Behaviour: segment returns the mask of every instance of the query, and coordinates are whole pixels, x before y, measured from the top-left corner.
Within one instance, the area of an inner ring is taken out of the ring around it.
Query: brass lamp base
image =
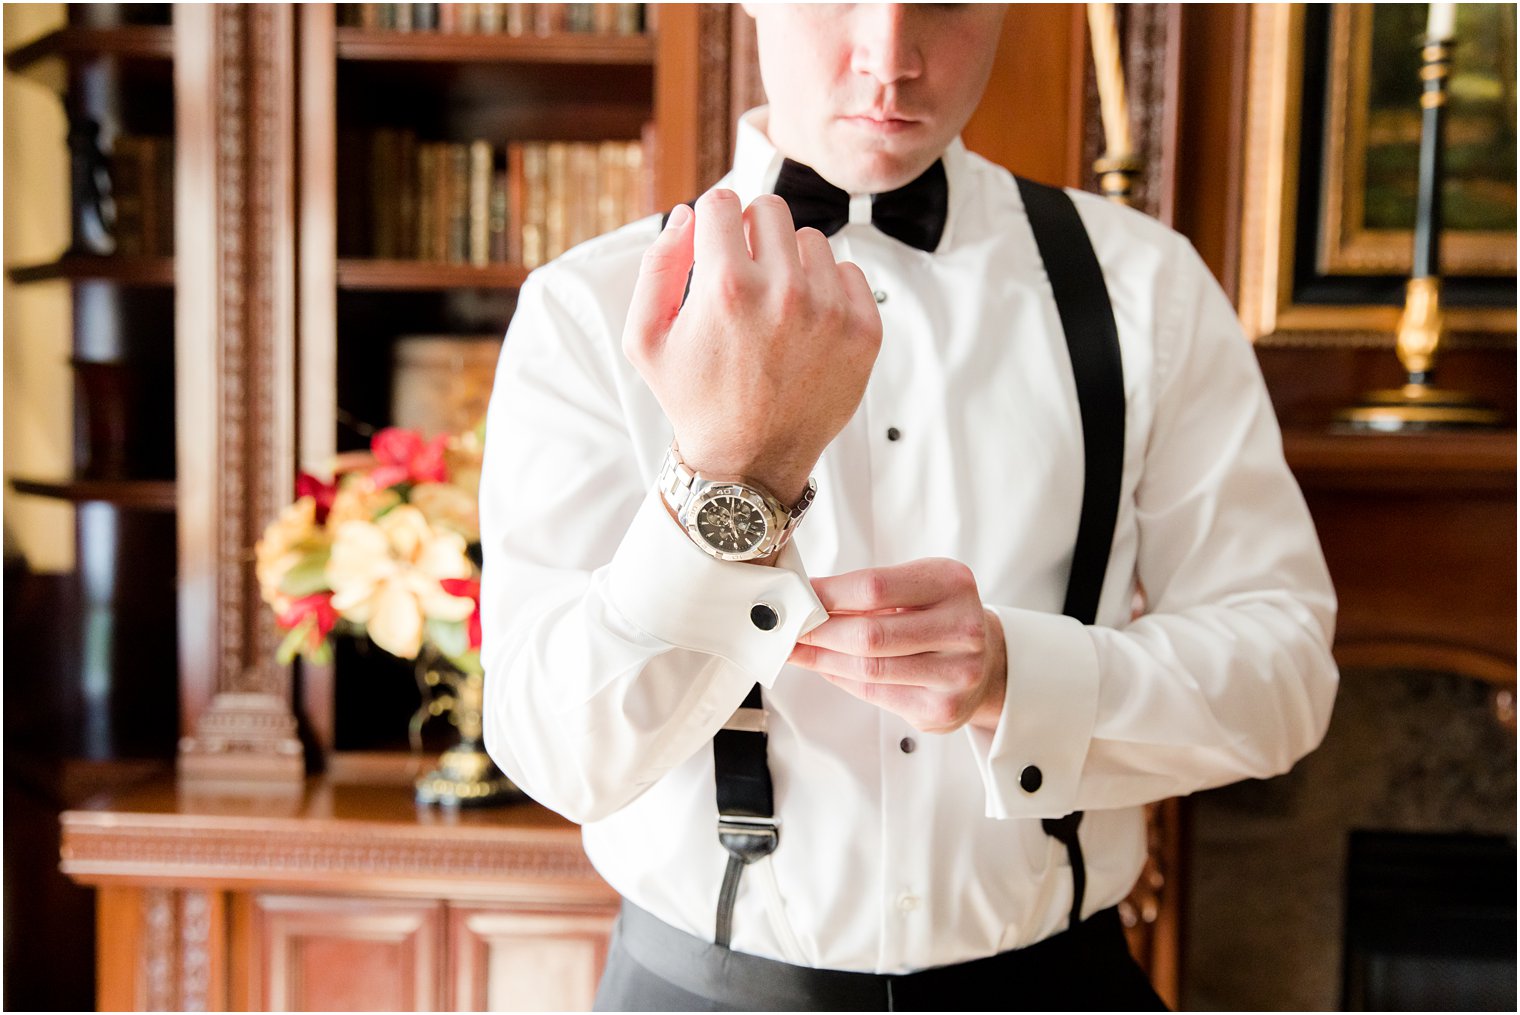
[[[1501,414],[1467,393],[1435,388],[1422,383],[1411,382],[1398,389],[1387,389],[1371,392],[1360,405],[1339,411],[1336,415],[1337,421],[1354,429],[1384,432],[1417,431],[1498,426]]]
[[[415,784],[415,799],[420,803],[433,805],[475,807],[505,804],[522,798],[523,794],[508,777],[501,773],[477,742],[465,742],[441,754],[439,767],[418,779]]]

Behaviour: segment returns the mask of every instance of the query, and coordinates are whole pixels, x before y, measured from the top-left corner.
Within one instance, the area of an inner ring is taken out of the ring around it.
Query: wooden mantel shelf
[[[348,785],[315,777],[286,791],[208,791],[183,782],[163,781],[104,798],[62,815],[62,870],[83,883],[139,882],[229,886],[254,882],[262,889],[337,891],[432,896],[484,889],[497,896],[506,884],[551,884],[558,899],[568,891],[587,902],[605,902],[613,897],[582,854],[578,827],[529,800],[497,809],[453,811],[416,806],[407,786]]]
[[[1289,429],[1284,432],[1284,451],[1289,464],[1303,485],[1316,487],[1449,491],[1457,487],[1472,490],[1515,490],[1517,441],[1515,431],[1460,431],[1395,434],[1337,432],[1326,430]]]
[[[1313,516],[1339,601],[1335,650],[1342,667],[1419,669],[1455,673],[1512,688],[1516,678],[1516,433],[1512,431],[1369,434],[1287,430],[1283,447]]]

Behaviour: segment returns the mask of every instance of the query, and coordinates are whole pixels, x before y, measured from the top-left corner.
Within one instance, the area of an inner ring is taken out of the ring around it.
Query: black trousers
[[[973,1011],[1048,1010],[1071,1011],[1162,1011],[1167,1009],[1130,955],[1115,908],[1095,914],[1079,926],[1031,946],[982,959],[903,975],[885,975],[805,968],[725,949],[681,932],[625,901],[611,940],[607,965],[594,1005],[597,1011],[807,1011]]]

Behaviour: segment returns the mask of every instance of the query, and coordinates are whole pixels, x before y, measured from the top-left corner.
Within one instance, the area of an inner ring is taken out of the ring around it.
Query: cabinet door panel
[[[606,958],[608,938],[617,911],[611,908],[583,913],[506,910],[485,907],[453,906],[449,915],[451,951],[454,958],[452,1008],[458,1010],[521,1011],[589,1011]]]
[[[255,1008],[276,1011],[369,1010],[410,1011],[440,1009],[444,908],[441,902],[267,895],[255,897],[255,943],[259,953],[253,1002]]]

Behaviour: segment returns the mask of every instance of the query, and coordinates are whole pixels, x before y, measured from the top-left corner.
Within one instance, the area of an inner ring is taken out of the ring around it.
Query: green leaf
[[[277,649],[276,660],[281,666],[290,664],[306,643],[315,622],[315,618],[307,617],[289,631]]]
[[[280,591],[294,598],[299,598],[326,590],[330,587],[324,574],[331,552],[324,551],[305,557],[285,574],[280,583]]]
[[[462,672],[468,674],[476,674],[483,673],[483,669],[478,651],[470,650],[461,655],[449,657],[451,663]]]
[[[468,632],[463,622],[453,622],[430,619],[426,621],[426,637],[439,651],[452,660],[468,652],[469,648]]]

